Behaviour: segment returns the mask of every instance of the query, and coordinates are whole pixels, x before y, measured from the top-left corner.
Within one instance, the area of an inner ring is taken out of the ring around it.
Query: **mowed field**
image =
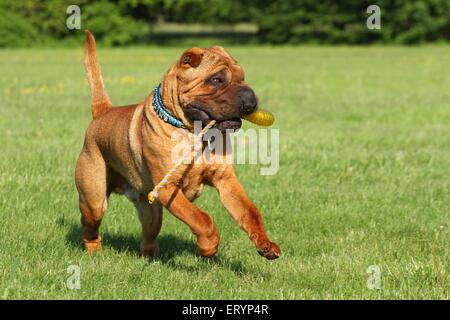
[[[165,210],[159,241],[163,255],[152,263],[139,256],[140,225],[133,207],[125,198],[113,195],[101,227],[104,251],[90,258],[81,246],[78,198],[74,182],[74,167],[91,117],[89,93],[82,63],[82,49],[29,49],[0,51],[0,298],[55,299],[363,299],[449,299],[450,285],[450,46],[426,47],[228,47],[229,51],[244,68],[248,82],[258,94],[261,105],[275,113],[276,121],[273,127],[280,130],[280,168],[275,176],[260,176],[261,165],[237,165],[238,176],[252,199],[260,209],[270,237],[281,246],[283,254],[279,260],[268,261],[258,255],[253,245],[223,208],[214,189],[207,189],[196,203],[212,216],[221,235],[219,254],[212,259],[200,258],[190,229]],[[107,89],[115,105],[142,101],[168,68],[186,48],[99,49],[99,56]],[[81,288],[75,291],[66,287],[69,265],[80,266]],[[368,268],[375,264],[381,269],[381,288],[373,291],[367,287]]]

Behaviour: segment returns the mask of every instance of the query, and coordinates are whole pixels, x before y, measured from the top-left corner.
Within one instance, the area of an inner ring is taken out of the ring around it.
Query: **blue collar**
[[[178,119],[171,113],[166,109],[164,105],[160,94],[160,90],[161,84],[158,84],[154,90],[153,103],[152,102],[153,108],[158,116],[164,121],[178,128],[186,128],[186,127],[182,121]]]

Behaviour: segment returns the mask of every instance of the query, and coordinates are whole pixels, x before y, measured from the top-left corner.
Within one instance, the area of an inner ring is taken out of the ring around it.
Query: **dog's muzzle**
[[[242,123],[241,119],[236,117],[230,118],[231,119],[219,120],[215,119],[208,113],[199,106],[194,106],[192,103],[186,106],[185,115],[193,122],[197,121],[201,121],[203,127],[207,125],[211,120],[216,120],[217,122],[214,127],[214,128],[218,129],[222,131],[229,130],[237,130],[241,127]]]

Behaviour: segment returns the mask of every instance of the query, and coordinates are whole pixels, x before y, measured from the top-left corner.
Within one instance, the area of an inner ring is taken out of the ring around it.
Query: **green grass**
[[[229,47],[230,51],[245,69],[247,79],[259,96],[261,103],[276,114],[275,128],[280,128],[280,170],[275,176],[261,176],[257,165],[238,165],[238,175],[248,193],[261,210],[269,236],[282,247],[283,256],[275,261],[267,261],[259,256],[248,239],[222,207],[214,190],[207,190],[196,203],[211,214],[222,238],[218,256],[212,259],[198,257],[194,238],[187,227],[166,211],[160,237],[162,256],[157,262],[148,262],[138,255],[140,226],[132,205],[124,198],[113,195],[101,228],[104,239],[104,251],[90,258],[81,247],[77,195],[74,183],[74,165],[83,142],[84,132],[90,120],[89,94],[82,65],[82,49],[26,50],[0,51],[0,191],[0,298],[87,299],[92,298],[159,299],[191,298],[198,299],[248,298],[293,299],[449,299],[450,281],[450,213],[450,46],[412,48],[394,47],[323,47]],[[141,101],[185,48],[139,48],[135,49],[101,49],[99,53],[107,88],[115,105]],[[369,290],[366,286],[368,265],[380,265],[382,281],[382,290]],[[70,290],[66,288],[67,268],[71,263],[81,267],[81,290]],[[444,283],[442,287],[438,273],[439,267]]]

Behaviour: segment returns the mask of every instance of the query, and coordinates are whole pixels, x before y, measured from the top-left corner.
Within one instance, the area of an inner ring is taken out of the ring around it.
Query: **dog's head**
[[[240,129],[242,117],[251,113],[257,108],[257,98],[254,92],[244,81],[244,71],[230,55],[220,45],[208,48],[201,48],[193,47],[184,52],[180,59],[171,68],[166,76],[165,81],[170,78],[170,89],[164,85],[165,90],[170,91],[171,99],[179,109],[177,113],[183,113],[183,118],[191,122],[200,121],[205,125],[212,120],[218,121],[215,127],[221,130],[230,129]]]

